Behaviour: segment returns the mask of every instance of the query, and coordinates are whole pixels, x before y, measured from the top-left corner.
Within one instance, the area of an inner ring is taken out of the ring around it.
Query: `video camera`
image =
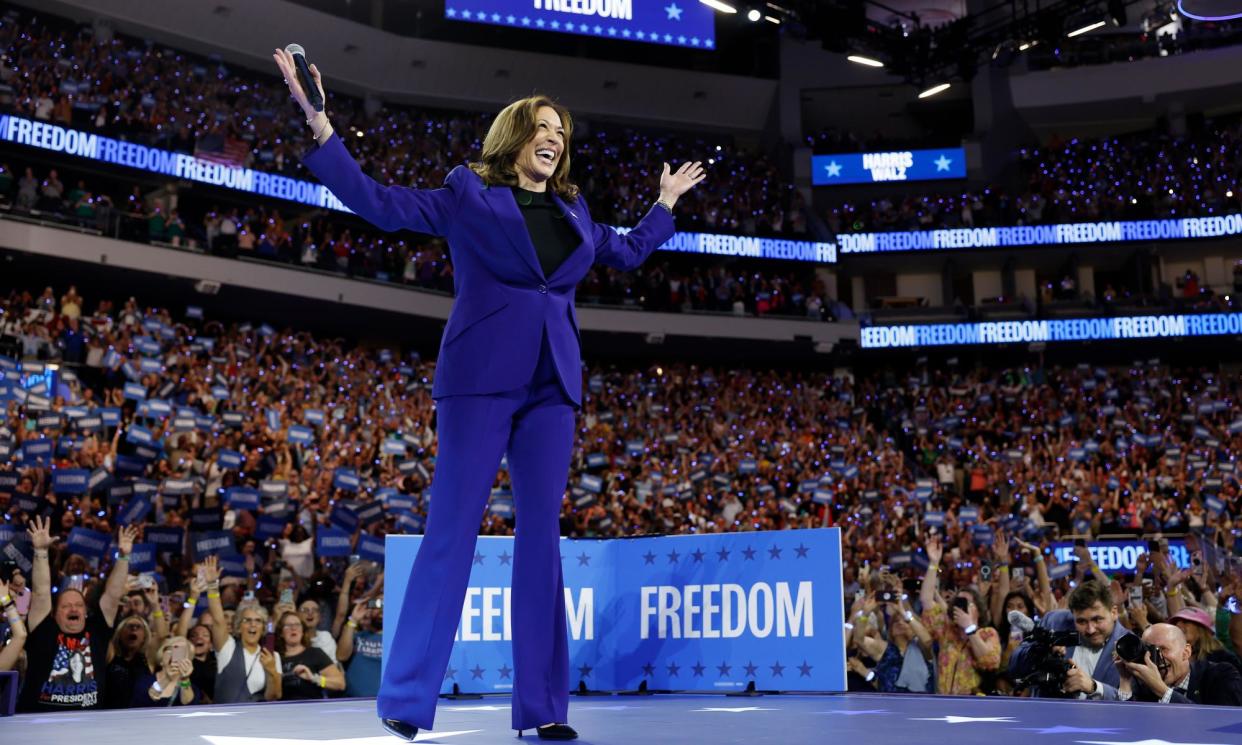
[[[1070,660],[1053,648],[1077,646],[1080,642],[1079,634],[1074,631],[1055,632],[1043,627],[1036,627],[1030,633],[1025,642],[1030,647],[1027,658],[1031,663],[1031,672],[1015,682],[1015,693],[1034,686],[1039,687],[1041,695],[1054,698],[1071,696],[1062,690],[1072,666]]]

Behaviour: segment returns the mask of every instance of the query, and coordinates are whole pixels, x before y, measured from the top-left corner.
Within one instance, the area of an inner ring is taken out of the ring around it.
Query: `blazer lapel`
[[[489,206],[500,225],[502,231],[508,238],[511,244],[524,261],[541,280],[546,280],[529,236],[529,232],[510,189],[502,185],[491,187],[485,185],[482,187],[484,200]]]
[[[553,199],[580,239],[579,243],[565,260],[553,271],[553,276],[557,275],[568,266],[588,241],[588,235],[582,221],[585,213],[580,207],[572,207],[563,201],[560,196],[554,193]]]

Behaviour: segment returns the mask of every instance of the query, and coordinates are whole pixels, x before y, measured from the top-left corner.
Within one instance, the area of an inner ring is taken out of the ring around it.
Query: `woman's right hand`
[[[320,113],[314,110],[309,101],[307,92],[304,90],[297,72],[297,68],[292,55],[283,49],[274,49],[273,56],[284,80],[288,86],[291,94],[304,112],[308,120],[312,119]],[[320,74],[315,65],[311,63],[310,70],[321,97],[326,103],[327,99],[322,84]]]

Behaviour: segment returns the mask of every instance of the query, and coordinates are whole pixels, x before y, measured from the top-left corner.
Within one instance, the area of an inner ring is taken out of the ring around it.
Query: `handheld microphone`
[[[307,93],[308,101],[316,112],[322,112],[324,108],[324,102],[306,59],[304,48],[299,44],[291,43],[284,50],[293,57],[303,90]]]
[[[1020,611],[1012,610],[1008,612],[1007,618],[1011,627],[1017,628],[1025,634],[1031,633],[1035,628],[1036,624],[1032,619]]]

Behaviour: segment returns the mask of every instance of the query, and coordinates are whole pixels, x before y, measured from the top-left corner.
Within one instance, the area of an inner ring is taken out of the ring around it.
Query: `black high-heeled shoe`
[[[381,725],[386,731],[395,736],[408,742],[413,742],[418,734],[418,728],[406,722],[400,720],[381,718],[380,721]]]
[[[577,739],[578,734],[573,728],[566,724],[553,724],[535,728],[540,739],[551,740],[572,740]],[[520,739],[523,735],[523,730],[518,730],[518,736]]]

